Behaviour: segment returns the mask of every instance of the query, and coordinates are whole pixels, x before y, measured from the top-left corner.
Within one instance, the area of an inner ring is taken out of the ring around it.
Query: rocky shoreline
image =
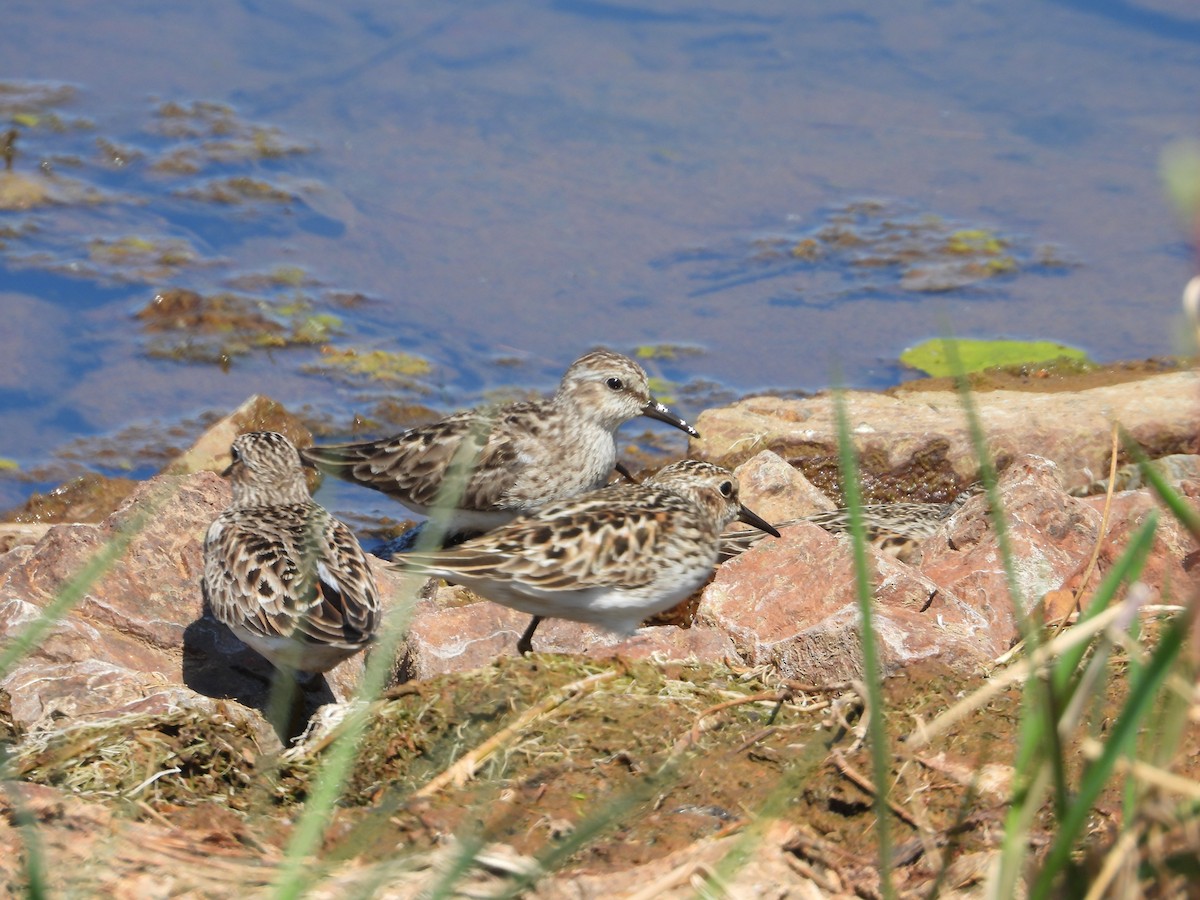
[[[0,632],[8,643],[70,590],[82,597],[9,672],[0,685],[7,699],[10,754],[65,729],[137,716],[164,717],[196,714],[245,724],[264,748],[274,739],[263,718],[271,667],[200,609],[201,543],[207,524],[228,504],[229,488],[218,475],[234,433],[269,428],[303,441],[303,427],[274,402],[254,397],[160,475],[135,487],[116,509],[96,523],[6,526],[0,537]],[[1112,421],[1118,421],[1153,456],[1200,453],[1200,381],[1194,372],[1171,372],[1121,384],[1048,394],[996,391],[974,395],[984,429],[1001,471],[1000,492],[1025,613],[1037,615],[1044,596],[1094,587],[1158,503],[1147,488],[1116,492],[1105,533],[1100,532],[1104,496],[1072,496],[1107,473]],[[812,524],[798,523],[724,564],[696,602],[626,641],[572,622],[547,621],[538,635],[538,651],[592,661],[688,662],[770,672],[772,678],[818,684],[861,678],[850,541]],[[915,672],[932,663],[966,679],[987,672],[1020,635],[986,500],[977,494],[901,560],[872,547],[876,629],[887,673]],[[797,518],[834,505],[837,451],[831,399],[824,395],[808,399],[753,398],[700,415],[691,454],[738,468],[745,504],[774,522]],[[849,392],[846,401],[869,502],[904,498],[944,502],[977,478],[977,466],[958,397],[951,392],[897,391],[890,395]],[[415,597],[382,560],[371,560],[386,604],[411,604],[410,627],[396,654],[393,683],[398,686],[476,671],[513,654],[527,617],[449,587],[428,585]],[[1196,545],[1174,518],[1162,515],[1145,571],[1143,604],[1160,607],[1180,603],[1197,588]],[[328,674],[328,693],[312,703],[352,696],[363,662],[354,658]],[[115,540],[129,543],[94,580],[83,584],[79,575]],[[1185,467],[1174,485],[1194,505],[1200,497],[1200,476]],[[35,807],[68,803],[43,786],[27,796]],[[0,842],[13,849],[22,841],[12,825],[1,825]],[[1086,586],[1080,581],[1098,542],[1098,562]],[[171,885],[170,871],[153,869],[153,876]],[[144,822],[122,826],[126,832],[155,826]]]

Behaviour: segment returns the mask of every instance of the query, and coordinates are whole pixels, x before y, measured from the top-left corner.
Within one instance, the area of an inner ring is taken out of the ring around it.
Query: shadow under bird
[[[232,463],[226,472],[232,483],[233,503],[212,522],[205,539],[204,587],[213,615],[279,670],[322,674],[369,645],[379,626],[381,613],[378,589],[361,547],[349,529],[310,498],[299,453],[287,437],[270,431],[242,434],[232,443]]]
[[[609,480],[617,463],[616,429],[640,415],[666,422],[696,438],[696,430],[652,396],[645,371],[634,360],[603,348],[583,355],[568,368],[553,398],[464,411],[389,438],[367,442],[305,448],[303,456],[329,475],[383,492],[420,515],[445,514],[447,534],[484,532],[550,503],[602,487]]]
[[[532,614],[535,618],[517,645],[521,652],[530,652],[533,633],[543,616],[596,624],[616,633],[632,634],[644,618],[674,606],[703,585],[718,563],[721,532],[735,518],[778,538],[778,533],[770,524],[740,504],[738,480],[729,470],[707,462],[686,459],[661,470],[640,484],[619,483],[553,504],[449,550],[397,554],[394,567],[405,572],[442,578],[500,604]]]

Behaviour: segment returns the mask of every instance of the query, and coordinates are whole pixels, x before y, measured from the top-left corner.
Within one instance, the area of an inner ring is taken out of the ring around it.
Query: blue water
[[[241,274],[303,267],[318,306],[335,292],[361,292],[369,302],[344,310],[340,345],[411,352],[432,361],[419,401],[440,409],[465,405],[504,385],[549,390],[574,356],[597,343],[625,350],[662,341],[702,350],[652,367],[677,383],[706,380],[733,391],[824,387],[836,368],[852,385],[881,386],[902,377],[895,357],[949,323],[959,335],[1047,338],[1077,345],[1101,361],[1170,353],[1180,348],[1179,291],[1196,264],[1187,232],[1164,195],[1157,167],[1165,146],[1199,132],[1200,7],[1190,0],[973,3],[587,2],[148,4],[117,0],[109,3],[5,4],[2,81],[73,85],[77,94],[57,112],[91,124],[65,133],[24,128],[15,165],[28,172],[50,158],[55,172],[109,192],[105,202],[0,214],[0,224],[33,223],[38,231],[0,250],[0,455],[31,471],[73,440],[230,409],[254,391],[341,418],[368,408],[380,391],[302,372],[316,351],[304,348],[242,357],[229,369],[150,358],[135,314],[164,284],[213,292]],[[925,295],[853,269],[798,265],[761,269],[752,259],[756,241],[810,236],[848,203],[865,199],[1007,236],[1029,257],[1048,244],[1072,264]],[[255,162],[215,162],[192,176],[162,176],[151,164],[179,141],[159,132],[153,112],[162,101],[225,103],[243,124],[273,129],[308,152]],[[165,278],[130,279],[86,266],[90,237],[163,236],[187,241],[198,262]],[[223,175],[248,175],[286,186],[294,199],[224,208],[172,194]],[[0,476],[0,507],[20,502],[39,483]],[[102,136],[135,156],[114,166],[96,147]]]

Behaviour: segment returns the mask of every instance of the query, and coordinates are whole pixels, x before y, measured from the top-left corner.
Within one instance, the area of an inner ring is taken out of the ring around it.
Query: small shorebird
[[[439,577],[465,587],[490,600],[534,615],[533,621],[517,645],[521,653],[530,652],[533,633],[542,617],[554,617],[595,624],[622,634],[632,634],[643,619],[679,603],[703,584],[717,564],[721,531],[735,518],[778,537],[777,530],[738,502],[738,479],[728,470],[707,462],[684,460],[667,467],[640,484],[614,484],[571,499],[559,501],[449,550],[398,554],[393,560],[400,571]]]
[[[694,437],[695,429],[651,396],[645,371],[631,359],[611,351],[595,349],[571,364],[553,398],[464,411],[389,438],[368,442],[306,448],[303,456],[326,473],[385,493],[422,516],[437,510],[447,513],[447,534],[476,533],[488,530],[545,505],[604,486],[617,463],[615,432],[625,422],[642,415],[668,423]]]
[[[205,538],[204,588],[213,614],[239,638],[283,671],[321,674],[368,646],[380,623],[380,602],[376,583],[359,544],[348,528],[310,498],[297,449],[285,436],[272,432],[245,433],[234,440],[229,474],[233,495],[232,504],[212,522]]]
[[[884,553],[904,560],[917,544],[934,533],[938,527],[978,491],[973,488],[962,492],[948,503],[899,502],[863,505],[862,512],[865,535],[868,542]],[[848,509],[841,508],[817,513],[781,522],[776,527],[783,528],[803,522],[815,524],[834,534],[847,533],[850,529],[850,514]],[[724,562],[748,550],[763,537],[760,531],[746,529],[726,532],[721,535],[720,559]]]

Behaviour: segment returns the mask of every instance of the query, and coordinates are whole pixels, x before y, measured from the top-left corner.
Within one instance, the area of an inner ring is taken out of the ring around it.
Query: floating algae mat
[[[993,368],[1036,364],[1065,359],[1076,363],[1087,364],[1091,362],[1084,351],[1049,341],[1034,341],[958,339],[955,343],[964,374]],[[926,341],[904,351],[899,358],[902,363],[934,377],[943,377],[955,374],[947,356],[945,340],[938,338]]]

